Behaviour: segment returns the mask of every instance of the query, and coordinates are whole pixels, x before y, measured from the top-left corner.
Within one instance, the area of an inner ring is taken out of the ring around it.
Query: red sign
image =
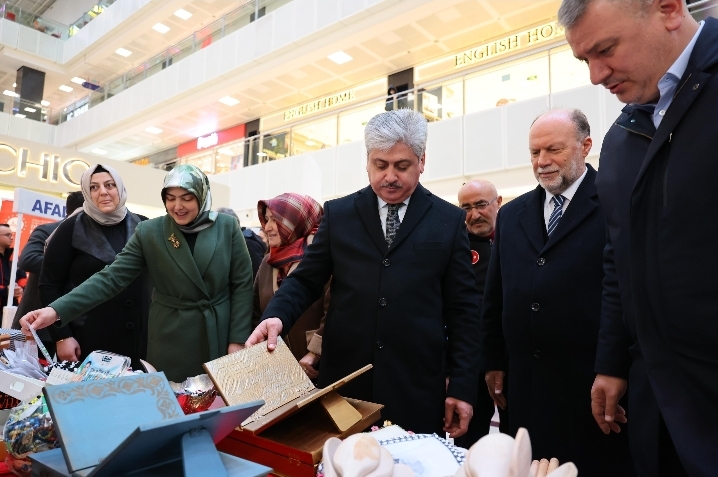
[[[245,124],[241,124],[234,127],[206,135],[182,144],[177,147],[177,156],[182,157],[195,154],[203,150],[231,142],[245,137],[246,129]]]

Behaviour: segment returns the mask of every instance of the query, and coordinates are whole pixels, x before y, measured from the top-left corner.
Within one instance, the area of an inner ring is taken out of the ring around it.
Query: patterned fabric
[[[84,202],[82,208],[83,211],[96,222],[102,225],[113,225],[119,223],[125,218],[127,211],[125,205],[127,198],[127,193],[121,177],[117,171],[111,167],[98,164],[84,171],[80,181]],[[115,182],[119,196],[119,202],[117,208],[113,211],[109,213],[102,212],[92,201],[90,188],[92,175],[99,166],[106,170]]]
[[[548,235],[552,233],[558,224],[559,221],[562,216],[562,207],[566,199],[563,195],[556,195],[551,200],[554,204],[554,208],[549,218],[547,229]]]
[[[401,224],[399,217],[398,210],[405,204],[402,203],[398,204],[387,204],[388,209],[386,221],[386,230],[385,235],[388,247],[390,246],[395,238],[399,228]]]
[[[165,178],[161,195],[164,203],[166,189],[173,187],[180,187],[192,193],[197,198],[200,208],[199,214],[190,224],[184,225],[177,224],[178,228],[184,233],[196,233],[209,227],[214,223],[217,217],[218,213],[211,210],[212,201],[209,182],[207,177],[197,166],[190,164],[183,164],[172,169]]]
[[[323,214],[323,210],[320,204],[311,197],[293,193],[284,193],[272,199],[259,201],[257,206],[259,219],[263,229],[266,225],[266,209],[271,210],[281,242],[279,247],[270,248],[270,253],[267,263],[278,270],[277,284],[279,285],[286,276],[294,263],[301,261],[306,247],[306,238],[316,233]]]

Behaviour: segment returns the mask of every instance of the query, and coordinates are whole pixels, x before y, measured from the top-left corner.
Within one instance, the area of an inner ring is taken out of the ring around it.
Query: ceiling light
[[[329,59],[340,65],[348,62],[354,59],[352,57],[343,51],[339,51],[327,56]]]
[[[25,107],[24,109],[26,112],[35,113],[37,110],[35,108]]]
[[[170,29],[169,27],[161,23],[157,23],[151,28],[154,30],[162,34],[163,34],[169,31]]]
[[[262,157],[266,157],[267,155],[267,154],[263,152],[259,152],[258,151],[257,156]]]
[[[180,9],[176,11],[175,10],[174,15],[184,20],[186,20],[193,16],[192,15],[191,13],[183,9]]]
[[[218,152],[229,156],[233,156],[234,155],[234,151],[230,148],[229,147],[226,147],[218,149]]]
[[[131,56],[132,52],[126,49],[122,48],[118,48],[115,52],[119,55],[125,57]]]
[[[233,106],[240,103],[240,100],[238,100],[230,96],[226,96],[221,98],[218,101],[228,106]]]
[[[77,84],[83,85],[82,84],[86,81],[83,79],[78,77],[74,77],[70,80],[73,82]]]
[[[99,148],[96,148],[91,151],[92,153],[100,155],[103,155],[107,153],[107,151]]]
[[[18,97],[20,96],[16,93],[12,91],[8,90],[4,90],[3,94],[12,97]]]
[[[305,144],[306,145],[312,147],[310,146],[315,146],[316,144],[317,143],[312,140],[308,140],[310,141],[306,141]]]
[[[46,107],[50,105],[50,102],[45,100],[42,100],[41,103],[42,106],[46,106]]]
[[[163,130],[159,128],[155,127],[148,127],[144,130],[152,134],[158,134],[162,132],[163,132]]]
[[[68,93],[73,91],[73,88],[65,85],[61,85],[59,88],[61,91],[68,92]]]
[[[18,113],[14,115],[17,117],[26,118],[26,115]]]
[[[17,85],[16,83],[13,83],[13,84],[14,89]]]

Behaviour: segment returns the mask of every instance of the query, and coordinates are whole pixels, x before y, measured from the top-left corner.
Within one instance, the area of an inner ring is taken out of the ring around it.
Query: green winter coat
[[[134,278],[147,267],[155,292],[149,315],[147,361],[165,374],[169,380],[177,382],[204,373],[202,364],[227,354],[228,343],[244,343],[251,332],[251,316],[253,295],[251,262],[239,224],[235,218],[219,213],[214,224],[198,233],[193,254],[175,223],[168,215],[140,223],[125,247],[114,262],[66,295],[50,304],[60,317],[62,326],[112,297],[132,282]],[[175,247],[169,239],[173,234],[179,246]]]

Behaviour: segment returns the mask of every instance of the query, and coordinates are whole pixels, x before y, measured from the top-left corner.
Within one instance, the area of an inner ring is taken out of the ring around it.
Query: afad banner
[[[31,233],[37,226],[61,220],[66,216],[66,208],[64,199],[17,188],[15,192],[15,201],[3,200],[0,209],[0,223],[9,223],[12,233],[20,232],[20,242],[13,255],[18,258]],[[18,213],[22,214],[22,224],[18,224]]]

